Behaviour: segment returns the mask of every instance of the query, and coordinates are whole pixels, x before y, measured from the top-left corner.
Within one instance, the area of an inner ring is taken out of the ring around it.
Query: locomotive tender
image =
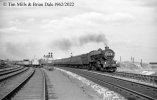
[[[53,61],[54,66],[62,66],[67,67],[80,68],[84,68],[90,70],[98,70],[102,71],[115,72],[119,66],[114,59],[115,53],[113,50],[109,49],[108,45],[107,47],[106,45],[105,50],[100,49],[89,52],[89,53],[76,56],[72,56],[68,58],[66,58],[54,60]]]

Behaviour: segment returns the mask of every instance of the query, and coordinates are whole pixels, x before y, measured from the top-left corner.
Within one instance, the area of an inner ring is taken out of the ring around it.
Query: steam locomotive
[[[54,66],[62,66],[67,67],[80,68],[84,68],[90,70],[95,70],[104,71],[111,72],[115,72],[119,66],[114,59],[115,53],[113,50],[109,49],[108,45],[107,47],[106,45],[105,50],[100,49],[92,51],[88,53],[76,56],[72,56],[68,58],[59,59],[55,60],[52,61]]]

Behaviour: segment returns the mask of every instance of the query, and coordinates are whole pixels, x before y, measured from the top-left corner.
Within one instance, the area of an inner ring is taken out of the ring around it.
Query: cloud
[[[10,33],[17,32],[29,32],[29,30],[23,29],[18,28],[13,26],[14,27],[2,28],[1,27],[0,32]]]
[[[40,42],[32,40],[24,42],[17,42],[9,41],[2,44],[6,46],[4,46],[2,47],[4,53],[5,53],[8,55],[8,57],[13,58],[21,58],[30,57],[33,53],[33,55],[36,54],[37,54],[36,50],[37,51],[38,49],[38,54],[39,53],[42,46]],[[6,51],[4,52],[4,49]]]
[[[71,7],[52,7],[35,7],[5,7],[1,7],[0,12],[1,17],[0,22],[1,22],[0,27],[0,52],[1,52],[0,56],[10,57],[11,56],[17,57],[18,56],[25,57],[25,52],[29,56],[34,56],[37,52],[39,56],[42,56],[38,53],[48,52],[50,51],[57,52],[55,56],[61,57],[69,55],[68,53],[64,55],[64,51],[68,50],[75,51],[74,54],[81,54],[86,51],[93,50],[93,48],[100,48],[104,42],[103,41],[107,38],[102,34],[105,33],[110,41],[110,46],[120,50],[116,52],[121,52],[127,54],[124,56],[128,56],[127,51],[136,49],[131,46],[133,42],[125,44],[123,43],[113,44],[112,41],[117,40],[121,41],[126,40],[136,41],[136,44],[155,45],[156,41],[154,44],[149,44],[149,39],[146,38],[156,37],[156,26],[151,23],[155,23],[156,13],[155,11],[156,7],[156,0],[102,0],[98,2],[97,0],[88,1],[82,0],[74,0],[76,5],[71,9]],[[40,44],[36,44],[37,46],[36,48],[34,44],[27,42],[31,40],[38,41],[42,42]],[[139,56],[144,54],[148,56],[147,52],[143,53],[139,49]],[[124,50],[125,46],[131,47],[127,50]],[[30,0],[26,2],[35,2]],[[19,53],[14,53],[13,51],[17,51]],[[152,56],[153,59],[157,57]],[[146,41],[141,43],[140,41]],[[145,50],[143,47],[141,50]],[[20,0],[13,0],[18,1]],[[3,0],[1,1],[7,1]],[[38,1],[41,2],[41,0]]]
[[[144,3],[143,4],[143,5],[149,7],[157,7],[157,0],[139,0]]]
[[[7,42],[5,47],[8,54],[16,56],[26,56],[27,55],[26,52],[26,48],[23,47],[25,46],[23,46],[19,43],[13,43],[9,42],[8,44]]]
[[[15,20],[11,20],[7,23],[9,23],[9,25],[13,26],[14,25],[15,26],[23,24],[17,19],[13,19]]]
[[[71,49],[73,47],[81,46],[85,45],[89,43],[104,43],[102,44],[107,45],[108,44],[108,40],[107,40],[105,35],[102,33],[97,33],[99,34],[96,33],[94,34],[88,34],[81,36],[77,38],[71,37],[73,38],[67,39],[64,38],[59,40],[54,41],[51,45],[51,47],[56,47],[61,50],[63,51],[67,51]]]
[[[101,23],[103,22],[104,24],[115,23],[127,23],[133,20],[133,18],[134,18],[132,14],[128,13],[120,13],[122,12],[117,13],[107,14],[95,12],[88,12],[86,13],[80,14],[70,17],[64,17],[60,19],[47,20],[47,21],[45,20],[41,22],[43,22],[43,26],[42,28],[44,29],[49,28],[53,28],[64,27],[62,26],[67,27],[74,27],[89,26]]]

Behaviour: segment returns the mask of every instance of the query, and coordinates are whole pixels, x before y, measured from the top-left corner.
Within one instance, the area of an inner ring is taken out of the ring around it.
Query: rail
[[[119,93],[123,95],[124,97],[129,98],[139,99],[140,97],[140,99],[153,100],[157,99],[156,93],[157,89],[156,87],[153,87],[137,83],[121,79],[100,73],[94,73],[91,71],[84,71],[80,69],[68,68],[62,68],[64,69],[72,72],[82,76],[93,81],[94,82],[101,85],[102,86],[110,88],[110,89]]]
[[[29,69],[27,73],[24,73],[22,77],[20,77],[22,78],[16,81],[13,82],[16,82],[13,86],[7,90],[3,91],[2,92],[0,96],[0,100],[8,100],[8,98],[10,98],[13,93],[19,88],[32,76],[34,72],[34,69],[30,68],[32,69]]]
[[[2,73],[2,72],[14,69],[21,67],[22,66],[15,66],[17,67],[12,67],[0,69],[0,73]]]
[[[19,74],[29,69],[27,68],[23,68],[19,70],[18,71],[12,72],[8,74],[0,76],[0,82],[7,79]]]
[[[117,76],[119,76],[129,78],[138,80],[142,82],[146,82],[151,83],[154,85],[157,85],[157,76],[147,75],[137,74],[133,73],[119,72],[114,72],[116,73],[112,73],[115,74]]]
[[[43,100],[46,100],[46,76],[44,71],[42,69],[43,81]]]
[[[8,70],[2,71],[0,74],[0,76],[8,74],[19,70],[23,69],[23,67],[18,67]]]

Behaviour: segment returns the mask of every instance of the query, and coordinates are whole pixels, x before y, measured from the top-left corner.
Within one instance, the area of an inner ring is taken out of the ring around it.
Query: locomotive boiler
[[[77,68],[84,68],[90,70],[96,70],[105,71],[112,72],[116,71],[119,66],[114,59],[115,55],[115,52],[107,46],[106,45],[105,50],[100,49],[92,51],[88,53],[76,56],[72,56],[68,58],[59,59],[55,60],[53,60],[53,64],[56,66],[72,67]]]

